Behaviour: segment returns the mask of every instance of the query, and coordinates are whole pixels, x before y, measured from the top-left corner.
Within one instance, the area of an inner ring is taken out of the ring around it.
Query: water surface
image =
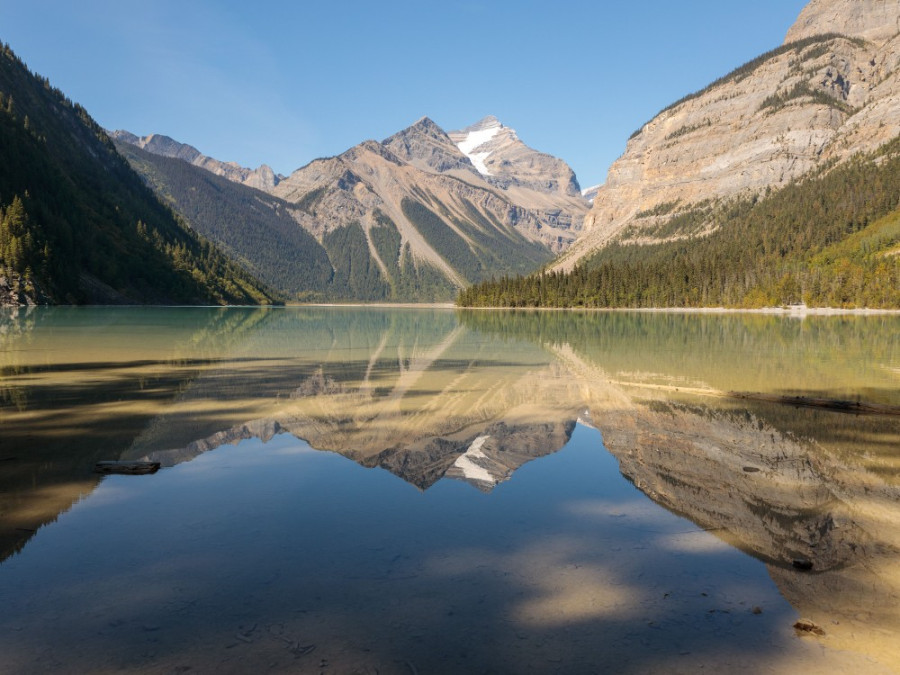
[[[693,672],[702,667],[731,671],[890,672],[900,667],[900,501],[900,354],[898,317],[783,317],[348,309],[53,308],[14,311],[0,318],[0,644],[3,672],[246,672]],[[153,459],[165,467],[151,476],[97,476],[91,468],[100,459]],[[813,621],[825,635],[804,634],[791,627],[801,617]]]

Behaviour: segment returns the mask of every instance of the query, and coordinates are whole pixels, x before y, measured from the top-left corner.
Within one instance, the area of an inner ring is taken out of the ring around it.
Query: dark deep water
[[[320,308],[244,309],[56,308],[5,313],[0,323],[0,672],[281,672],[386,673],[473,672],[761,672],[891,672],[900,668],[900,345],[900,317],[786,317],[739,315],[526,313]],[[103,459],[154,459],[165,467],[154,475],[100,477],[91,468]],[[825,635],[794,630],[799,618],[810,619]],[[794,568],[798,559],[812,563],[810,572]]]

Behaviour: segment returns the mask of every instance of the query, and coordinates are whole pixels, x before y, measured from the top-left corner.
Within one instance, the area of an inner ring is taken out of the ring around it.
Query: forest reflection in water
[[[78,525],[62,527],[92,511],[115,513],[116,494],[122,491],[160,507],[162,478],[99,480],[90,470],[97,459],[150,459],[199,468],[165,478],[194,493],[248,490],[265,500],[284,470],[277,449],[292,457],[304,443],[392,473],[468,519],[464,524],[391,492],[377,508],[367,496],[377,474],[317,474],[321,480],[357,480],[355,498],[339,488],[346,505],[319,513],[321,525],[303,533],[304,542],[338,540],[335,530],[373,538],[364,556],[344,541],[321,547],[347,556],[337,577],[323,572],[336,562],[303,557],[288,544],[286,556],[310,577],[331,580],[318,595],[343,609],[328,616],[336,633],[348,628],[347,607],[375,624],[386,616],[373,609],[398,598],[417,606],[392,609],[396,630],[419,635],[404,647],[424,666],[429,658],[415,650],[479,611],[477,599],[498,605],[475,622],[491,634],[450,638],[448,663],[519,672],[588,672],[630,662],[634,670],[665,669],[666,656],[680,655],[686,667],[712,662],[753,670],[765,660],[776,669],[815,664],[811,638],[827,646],[829,665],[858,667],[841,649],[864,654],[864,669],[900,668],[900,517],[898,500],[900,380],[897,317],[827,317],[712,316],[675,314],[454,312],[437,310],[74,308],[24,311],[3,317],[0,395],[0,540],[4,557],[21,550],[0,569],[0,592],[15,576],[16,562],[43,546],[62,547]],[[250,527],[233,508],[226,517],[196,516],[216,534],[199,540],[235,560],[228,573],[254,588],[254,575],[283,574],[233,549],[257,547],[223,532],[279,539],[259,522]],[[740,554],[717,548],[719,540],[762,561],[784,599],[826,633],[797,639],[789,627],[794,620],[767,597]],[[621,473],[652,500],[694,523],[689,535],[677,518],[648,511],[623,488],[577,467],[576,456],[591,470],[604,470],[596,426]],[[756,624],[710,626],[716,611],[738,611],[705,599],[727,587],[745,589],[727,601],[767,610]],[[633,543],[622,528],[601,529],[594,520],[664,521],[659,536]],[[783,404],[778,396],[872,404],[878,415]],[[451,477],[489,493],[516,473],[516,479],[487,502],[471,502],[442,479]],[[675,549],[714,552],[667,571],[661,538]],[[184,656],[168,637],[167,647],[109,669],[157,667],[161,655]],[[254,486],[224,476],[220,462],[247,463],[249,447],[264,466],[243,469]],[[2,647],[36,616],[24,612],[0,621]],[[425,543],[381,548],[375,540],[401,541],[391,533],[402,521]],[[399,520],[366,524],[354,499],[382,515],[385,508]],[[355,583],[372,572],[364,557],[389,555],[372,585]],[[672,599],[678,588],[678,612],[642,599],[652,592]],[[337,671],[351,664],[351,647],[332,645]],[[490,549],[483,519],[505,535],[505,545]],[[169,619],[183,631],[198,630],[156,608],[151,627]],[[126,565],[105,570],[123,584],[137,581]],[[240,667],[203,642],[202,658]],[[560,508],[594,524],[580,530],[558,515]],[[455,583],[475,584],[475,591],[437,583],[439,565]],[[211,594],[200,599],[227,613],[228,599]],[[488,592],[501,574],[509,597]],[[623,571],[637,560],[649,567],[636,577]],[[182,541],[155,541],[162,557]],[[43,529],[80,499],[69,519]],[[284,515],[266,512],[266,520],[289,528]],[[485,569],[477,584],[461,570]],[[178,614],[209,621],[208,610]],[[794,561],[810,561],[811,572],[797,571]],[[398,673],[407,658],[391,651]],[[429,529],[439,524],[454,535],[439,536]],[[164,509],[153,518],[184,519]],[[561,627],[579,633],[567,643]],[[258,645],[258,633],[237,632]],[[459,595],[456,610],[441,605]],[[438,610],[446,620],[423,619]],[[513,498],[519,513],[501,504]],[[661,619],[668,636],[657,638]]]

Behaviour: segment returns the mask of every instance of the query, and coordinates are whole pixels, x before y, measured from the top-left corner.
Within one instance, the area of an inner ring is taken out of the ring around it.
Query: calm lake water
[[[41,308],[0,313],[0,673],[86,672],[222,673],[241,672],[398,673],[899,672],[900,660],[900,316],[789,318],[755,315],[467,312],[425,309],[271,308]],[[99,460],[153,460],[164,467],[154,475],[104,477],[92,472]]]

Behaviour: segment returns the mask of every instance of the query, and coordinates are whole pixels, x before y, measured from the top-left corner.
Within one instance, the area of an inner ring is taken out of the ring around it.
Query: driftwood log
[[[136,475],[151,474],[157,472],[160,468],[160,462],[142,461],[100,461],[95,464],[94,472],[104,474],[119,474]]]

